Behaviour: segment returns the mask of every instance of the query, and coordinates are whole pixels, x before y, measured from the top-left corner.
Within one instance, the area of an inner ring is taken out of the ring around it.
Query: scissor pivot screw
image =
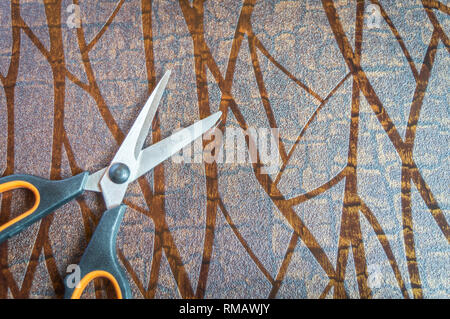
[[[111,166],[109,170],[109,176],[112,181],[117,184],[122,184],[124,183],[129,179],[130,175],[130,170],[127,165],[126,165],[122,163],[116,163],[112,165]]]

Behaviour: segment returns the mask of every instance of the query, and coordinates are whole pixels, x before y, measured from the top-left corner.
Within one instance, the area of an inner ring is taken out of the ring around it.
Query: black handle
[[[96,278],[104,277],[110,280],[113,284],[118,298],[122,299],[127,299],[131,298],[131,290],[125,273],[118,261],[116,249],[116,241],[117,235],[127,205],[121,205],[105,211],[78,265],[79,269],[79,282],[72,280],[74,276],[68,275],[65,279],[65,299],[78,299],[90,281]]]
[[[13,186],[5,190],[9,190],[22,187],[30,189],[35,188],[35,192],[36,199],[39,203],[37,207],[21,215],[19,219],[7,227],[1,226],[0,237],[0,243],[15,235],[34,223],[60,207],[69,201],[83,193],[85,184],[89,175],[88,171],[82,173],[67,179],[54,181],[30,175],[16,174],[0,178],[0,185],[7,185],[8,183]]]

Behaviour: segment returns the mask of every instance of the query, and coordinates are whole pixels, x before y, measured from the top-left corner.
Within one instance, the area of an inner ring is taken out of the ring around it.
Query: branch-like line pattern
[[[320,103],[299,134],[291,150],[287,154],[283,140],[279,139],[282,168],[274,180],[262,173],[260,158],[253,165],[253,171],[258,182],[292,228],[293,232],[281,265],[274,279],[253,251],[233,221],[218,191],[218,169],[216,163],[205,163],[207,198],[204,244],[201,267],[195,292],[165,217],[165,183],[164,164],[154,168],[153,186],[143,177],[138,182],[147,207],[140,207],[128,201],[124,202],[134,210],[152,219],[155,227],[155,236],[149,282],[145,286],[122,251],[118,251],[121,260],[139,291],[146,298],[155,298],[163,253],[166,257],[181,296],[185,298],[201,298],[205,296],[213,247],[218,207],[247,254],[272,286],[268,296],[272,298],[276,296],[286,275],[296,247],[301,239],[330,279],[320,297],[325,298],[334,286],[334,298],[347,298],[344,282],[349,249],[352,249],[360,297],[369,298],[373,295],[368,283],[367,265],[359,218],[361,213],[373,229],[390,264],[404,298],[409,298],[403,277],[387,237],[378,220],[360,196],[357,189],[357,158],[359,122],[360,92],[364,96],[393,145],[402,162],[401,175],[401,205],[406,258],[413,296],[417,298],[423,297],[422,287],[415,249],[411,205],[411,181],[415,184],[422,198],[443,234],[450,243],[450,228],[431,190],[413,160],[413,153],[417,124],[434,63],[437,47],[441,40],[450,54],[450,42],[435,15],[433,9],[450,16],[450,8],[437,0],[422,0],[423,7],[434,29],[420,71],[416,67],[399,32],[385,10],[377,0],[370,1],[380,6],[382,16],[396,39],[410,68],[416,84],[404,141],[401,137],[361,66],[365,0],[358,0],[356,6],[355,37],[354,51],[349,43],[332,0],[322,0],[322,4],[341,54],[350,71],[331,91],[325,98],[321,97],[274,58],[253,31],[251,19],[256,0],[245,0],[242,6],[235,32],[225,74],[222,74],[205,40],[204,25],[204,1],[194,0],[192,5],[186,0],[178,1],[193,42],[197,94],[200,118],[211,114],[207,81],[207,68],[211,72],[221,92],[220,110],[224,113],[223,120],[227,119],[228,111],[232,112],[241,128],[247,129],[247,123],[231,93],[237,62],[243,39],[246,35],[256,83],[270,127],[278,127],[270,102],[257,54],[257,49],[278,69]],[[83,25],[77,29],[77,39],[87,82],[83,82],[66,68],[62,38],[61,1],[43,0],[49,29],[50,49],[46,48],[21,17],[19,0],[11,0],[11,20],[12,40],[10,64],[6,75],[0,74],[0,79],[6,97],[7,125],[6,168],[3,175],[15,173],[14,118],[15,87],[20,63],[22,30],[51,66],[54,92],[51,179],[61,179],[61,154],[65,149],[72,175],[81,172],[64,125],[65,86],[66,78],[91,96],[115,141],[120,144],[124,136],[106,103],[96,80],[89,53],[106,33],[124,4],[125,0],[119,0],[110,17],[90,42],[86,42]],[[286,199],[277,186],[294,151],[318,113],[343,84],[352,77],[352,94],[350,131],[347,164],[337,175],[312,191]],[[294,207],[327,191],[344,180],[345,184],[336,266],[335,268],[309,229],[295,212]],[[62,274],[57,269],[48,232],[53,219],[52,214],[41,221],[31,252],[21,287],[15,280],[8,264],[8,242],[0,245],[0,298],[6,298],[9,290],[13,298],[29,297],[41,253],[45,254],[45,262],[55,294],[63,296]],[[151,1],[141,0],[141,18],[148,87],[150,93],[156,84],[154,57]],[[80,208],[87,241],[91,237],[98,220],[84,199],[76,200]],[[1,200],[0,224],[10,219],[12,205],[10,193],[4,193]],[[162,138],[158,115],[153,122],[152,141],[157,142]],[[95,297],[103,297],[102,284],[95,282]],[[224,130],[226,124],[224,120],[219,127]],[[107,288],[107,296],[111,296],[111,291]],[[78,5],[78,0],[72,2]]]

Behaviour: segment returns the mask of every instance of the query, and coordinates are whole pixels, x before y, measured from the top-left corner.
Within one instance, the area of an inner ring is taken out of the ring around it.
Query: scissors
[[[86,191],[101,192],[107,209],[104,213],[78,265],[81,279],[77,285],[73,285],[68,275],[64,280],[65,288],[65,298],[79,299],[86,287],[93,279],[101,277],[107,278],[113,285],[118,299],[131,298],[131,290],[124,271],[119,264],[116,251],[116,242],[117,234],[127,206],[122,204],[128,185],[202,135],[217,123],[221,115],[220,111],[179,131],[159,142],[142,149],[147,135],[169,78],[171,72],[167,71],[145,104],[113,159],[108,166],[92,174],[85,172],[64,180],[53,181],[30,175],[16,174],[0,178],[0,193],[20,188],[28,189],[34,194],[35,200],[33,207],[19,216],[0,226],[0,243],[15,235],[63,205]]]

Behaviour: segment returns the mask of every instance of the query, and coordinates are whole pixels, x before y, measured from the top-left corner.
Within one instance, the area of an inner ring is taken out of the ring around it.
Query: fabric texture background
[[[0,174],[25,173],[58,180],[86,170],[93,172],[107,165],[158,80],[168,68],[173,71],[146,144],[154,142],[219,110],[223,112],[221,128],[280,128],[280,164],[277,171],[270,175],[262,173],[260,163],[199,163],[179,164],[168,160],[130,186],[125,202],[128,207],[118,238],[118,255],[128,274],[134,298],[450,298],[450,195],[449,109],[450,87],[450,10],[448,0],[415,0],[195,1],[100,0],[14,0],[0,2]],[[67,266],[78,262],[105,208],[99,194],[87,193],[0,246],[0,298],[61,298]],[[21,191],[1,195],[1,224],[32,202],[32,197]],[[100,280],[89,287],[85,297],[112,297],[111,289]],[[370,4],[379,9],[379,27],[370,27]],[[80,27],[70,27],[78,11],[82,21]]]

